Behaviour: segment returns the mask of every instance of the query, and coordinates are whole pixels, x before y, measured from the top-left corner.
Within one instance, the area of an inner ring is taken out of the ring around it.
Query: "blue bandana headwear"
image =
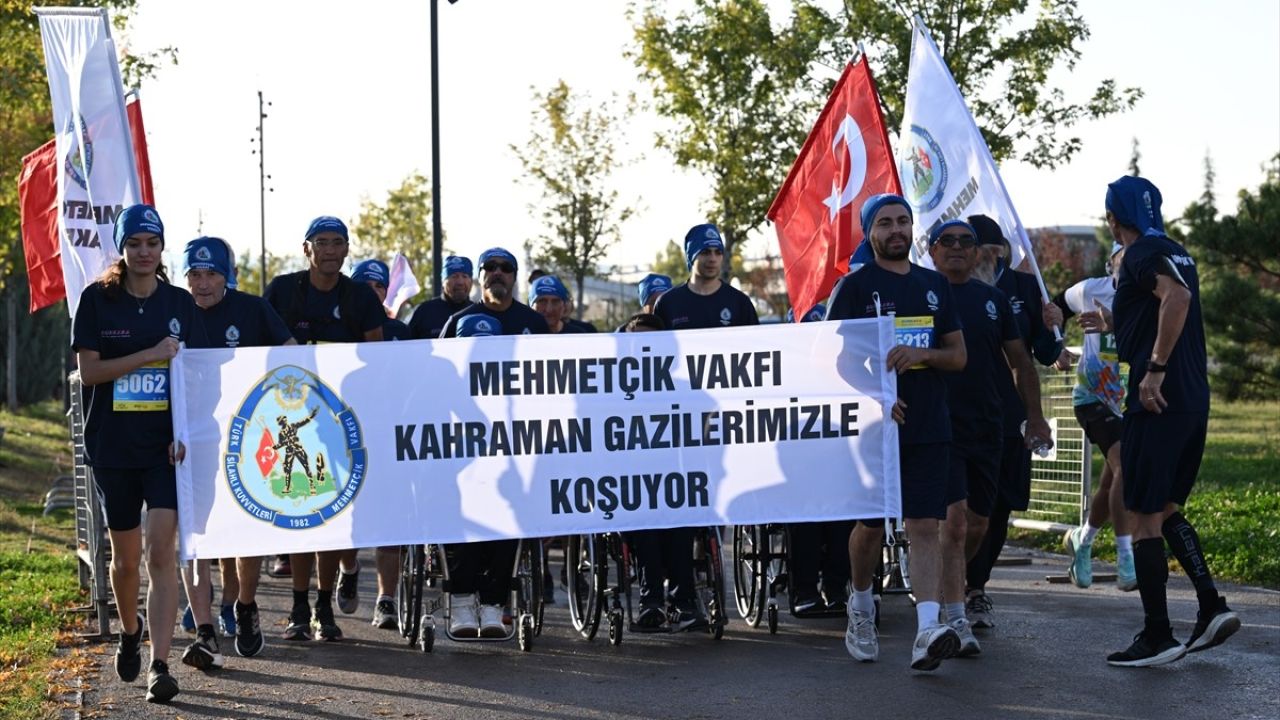
[[[673,283],[671,278],[665,275],[654,273],[650,273],[638,283],[638,289],[639,301],[642,306],[648,304],[649,298],[656,293],[671,291]]]
[[[478,259],[478,263],[482,268],[487,261],[492,259],[508,261],[517,272],[518,270],[518,263],[514,255],[504,248],[497,247],[488,249],[481,254]]]
[[[320,216],[311,221],[306,233],[304,240],[308,241],[318,233],[327,231],[337,233],[345,240],[349,241],[348,230],[344,222],[334,216]]]
[[[1141,235],[1150,234],[1165,236],[1165,230],[1161,213],[1162,197],[1157,187],[1144,177],[1124,176],[1109,184],[1105,201],[1105,207],[1121,224],[1136,228]]]
[[[127,238],[140,233],[152,233],[159,236],[163,245],[164,235],[163,224],[157,212],[153,206],[145,204],[137,204],[124,209],[117,217],[114,232],[114,243],[118,253],[123,254],[123,248]]]
[[[864,238],[860,243],[853,254],[850,259],[850,271],[854,271],[867,264],[874,262],[874,252],[869,240]]]
[[[818,303],[803,316],[801,322],[812,322],[824,320],[826,313],[826,306],[822,303]],[[789,308],[784,319],[786,323],[791,323],[795,322],[794,308]]]
[[[550,275],[545,275],[536,279],[530,286],[528,294],[528,304],[532,305],[536,302],[537,298],[546,296],[557,297],[567,302],[569,298],[568,290],[556,276]]]
[[[362,282],[374,281],[380,283],[384,286],[389,285],[390,272],[389,267],[382,261],[375,259],[370,259],[357,264],[351,275],[351,279],[355,281]]]
[[[690,229],[684,238],[685,251],[687,259],[687,267],[691,269],[698,253],[710,248],[717,248],[724,252],[724,244],[718,228],[713,224],[701,224]]]
[[[458,273],[463,273],[469,277],[473,277],[473,265],[469,258],[458,256],[449,256],[444,260],[442,272],[442,277],[446,279],[453,274]]]
[[[887,205],[897,204],[906,208],[909,215],[914,218],[911,207],[902,196],[889,193],[874,195],[867,199],[862,206],[860,214],[860,221],[864,239],[869,237],[872,224],[879,211]]]
[[[954,219],[940,224],[935,227],[930,231],[929,238],[929,246],[932,247],[947,229],[959,227],[965,229],[977,241],[977,232],[974,227],[967,222],[958,219]]]
[[[184,275],[191,270],[210,270],[221,274],[227,281],[227,287],[235,288],[234,273],[234,268],[229,247],[225,241],[219,238],[211,237],[201,237],[188,242],[185,248],[183,268]]]
[[[496,318],[484,313],[474,313],[463,317],[457,322],[456,337],[485,337],[502,335],[502,326]]]

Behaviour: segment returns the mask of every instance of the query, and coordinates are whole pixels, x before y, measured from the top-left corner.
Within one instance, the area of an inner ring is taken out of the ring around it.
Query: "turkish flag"
[[[255,455],[255,459],[263,477],[267,477],[273,468],[279,457],[277,452],[273,447],[274,441],[269,431],[265,427],[260,440],[259,447]]]
[[[33,313],[64,298],[66,293],[61,263],[61,247],[58,222],[58,160],[55,140],[51,140],[23,158],[18,184],[21,232],[30,288],[29,312]],[[139,101],[135,99],[126,106],[143,203],[155,205],[145,133]]]
[[[881,193],[902,193],[881,112],[875,83],[864,58],[846,66],[766,216],[776,225],[790,301],[798,322],[816,304],[826,299],[839,279],[848,271],[849,258],[862,239],[859,217],[861,206],[868,197]]]

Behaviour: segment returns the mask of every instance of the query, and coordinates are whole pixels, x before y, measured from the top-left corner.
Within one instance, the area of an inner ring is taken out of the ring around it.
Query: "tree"
[[[1230,399],[1280,399],[1280,154],[1275,155],[1265,167],[1264,181],[1255,193],[1240,190],[1236,215],[1218,218],[1211,188],[1213,172],[1211,162],[1206,158],[1206,193],[1183,213],[1185,233],[1178,233],[1196,258],[1201,284],[1201,302],[1215,391]]]
[[[711,183],[705,209],[709,220],[719,225],[729,256],[746,235],[760,226],[825,96],[810,85],[809,69],[822,44],[837,28],[821,10],[802,2],[795,2],[788,24],[776,29],[762,0],[694,0],[694,11],[667,17],[664,4],[651,0],[642,8],[631,7],[627,13],[634,26],[636,46],[628,52],[645,80],[651,83],[656,112],[674,123],[674,132],[657,135],[656,146],[670,150],[677,165],[702,172]],[[724,272],[728,277],[736,263],[725,262]]]
[[[652,265],[652,273],[666,275],[672,279],[673,285],[679,285],[687,281],[689,277],[689,272],[684,251],[675,241],[669,240],[664,249],[657,254]]]
[[[597,275],[597,265],[618,239],[621,224],[635,214],[634,206],[621,203],[618,191],[609,188],[610,175],[624,164],[619,155],[619,128],[630,118],[633,109],[631,103],[619,110],[616,96],[605,102],[592,105],[590,98],[576,94],[561,80],[544,93],[534,92],[536,106],[531,115],[531,135],[523,146],[510,145],[526,173],[541,190],[539,202],[530,205],[530,210],[539,214],[546,226],[546,231],[540,238],[544,243],[533,258],[536,263],[573,278],[579,303],[584,296],[585,277]]]
[[[399,187],[389,191],[381,205],[364,198],[358,218],[351,225],[353,240],[351,258],[354,263],[367,259],[378,259],[389,264],[397,251],[405,255],[424,290],[408,302],[416,304],[426,299],[431,287],[430,279],[434,272],[432,257],[430,180],[416,171],[405,178]]]
[[[251,255],[250,249],[246,249],[236,260],[237,285],[240,291],[252,294],[260,294],[266,286],[262,281],[261,272],[262,267],[260,257]],[[304,265],[302,258],[296,256],[290,257],[279,256],[267,253],[267,283],[280,275],[302,269]]]
[[[1129,170],[1129,175],[1137,177],[1141,175],[1139,163],[1141,158],[1138,139],[1135,136],[1132,140],[1131,155],[1128,168]]]
[[[1131,108],[1143,96],[1139,88],[1118,89],[1114,79],[1101,80],[1088,100],[1069,101],[1062,90],[1048,83],[1049,72],[1060,66],[1071,71],[1081,56],[1081,47],[1090,35],[1088,26],[1078,12],[1076,0],[1043,1],[1026,28],[1028,0],[844,0],[841,15],[843,28],[829,48],[828,57],[839,66],[854,54],[854,41],[865,41],[884,105],[887,124],[893,129],[901,124],[909,62],[913,16],[919,14],[928,27],[982,131],[996,161],[1017,157],[1040,169],[1065,165],[1081,147],[1081,140],[1067,132],[1080,121],[1105,117]]]

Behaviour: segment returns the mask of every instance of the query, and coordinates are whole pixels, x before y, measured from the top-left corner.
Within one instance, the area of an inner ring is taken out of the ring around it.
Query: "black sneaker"
[[[138,629],[134,634],[127,634],[121,629],[114,662],[117,675],[124,682],[133,682],[139,676],[142,661],[140,647],[145,624],[143,617],[139,613],[137,617]]]
[[[1204,617],[1202,613],[1197,613],[1197,620],[1192,634],[1187,644],[1187,652],[1197,652],[1219,645],[1241,628],[1241,622],[1236,613],[1228,608],[1224,597],[1218,596],[1217,606],[1209,617]]]
[[[1133,644],[1125,651],[1113,653],[1106,658],[1109,665],[1120,667],[1152,667],[1171,663],[1183,657],[1187,651],[1187,647],[1168,636],[1162,639],[1149,639],[1145,631],[1135,636]]]
[[[148,688],[146,696],[146,701],[154,703],[167,703],[179,693],[179,687],[175,678],[169,672],[167,664],[160,660],[153,660],[148,673]]]
[[[663,631],[663,625],[666,620],[666,615],[660,607],[656,606],[647,606],[642,608],[638,617],[636,624],[636,630],[640,632],[659,632]]]
[[[277,555],[269,565],[268,573],[271,577],[282,578],[291,577],[291,561],[289,555]]]
[[[822,599],[817,595],[797,598],[794,605],[794,611],[797,616],[822,610]]]
[[[288,641],[308,641],[312,639],[310,627],[311,621],[311,607],[305,603],[293,605],[289,618],[289,623],[284,632],[283,638]]]
[[[700,612],[695,609],[684,609],[676,607],[671,611],[670,620],[671,632],[691,631],[704,629],[708,627],[708,623],[705,617]]]
[[[336,595],[339,608],[343,614],[353,614],[357,611],[359,606],[358,585],[360,569],[358,566],[354,573],[347,573],[339,569]]]
[[[224,659],[220,651],[219,643],[211,625],[204,625],[199,628],[197,639],[187,647],[182,656],[182,663],[202,671],[207,671],[220,668],[224,665]]]
[[[848,595],[843,589],[833,592],[823,592],[824,600],[827,612],[834,613],[847,613]]]
[[[376,604],[372,620],[372,624],[379,629],[397,629],[399,625],[399,618],[396,605],[393,600],[385,599],[379,599]]]
[[[317,604],[312,615],[311,624],[313,630],[318,638],[325,641],[340,641],[343,636],[341,629],[337,626],[334,617],[332,606],[328,604]]]
[[[237,654],[243,657],[252,657],[257,655],[262,649],[264,645],[264,638],[261,631],[259,613],[256,602],[246,606],[236,603],[235,609],[237,629],[234,643]]]

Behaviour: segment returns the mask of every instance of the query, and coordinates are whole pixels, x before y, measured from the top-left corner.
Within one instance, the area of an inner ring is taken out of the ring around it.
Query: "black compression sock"
[[[309,590],[293,590],[292,593],[294,606],[305,606],[309,605]]]
[[[332,604],[332,590],[317,590],[317,606],[327,606]]]
[[[1151,639],[1162,639],[1172,635],[1168,616],[1166,586],[1168,575],[1168,567],[1164,551],[1164,542],[1162,538],[1147,538],[1134,543],[1134,559],[1139,591],[1145,615],[1145,628]]]
[[[1202,546],[1197,532],[1181,512],[1175,512],[1162,524],[1162,533],[1166,542],[1195,587],[1201,612],[1212,612],[1216,608],[1218,595],[1215,584],[1204,557]]]

